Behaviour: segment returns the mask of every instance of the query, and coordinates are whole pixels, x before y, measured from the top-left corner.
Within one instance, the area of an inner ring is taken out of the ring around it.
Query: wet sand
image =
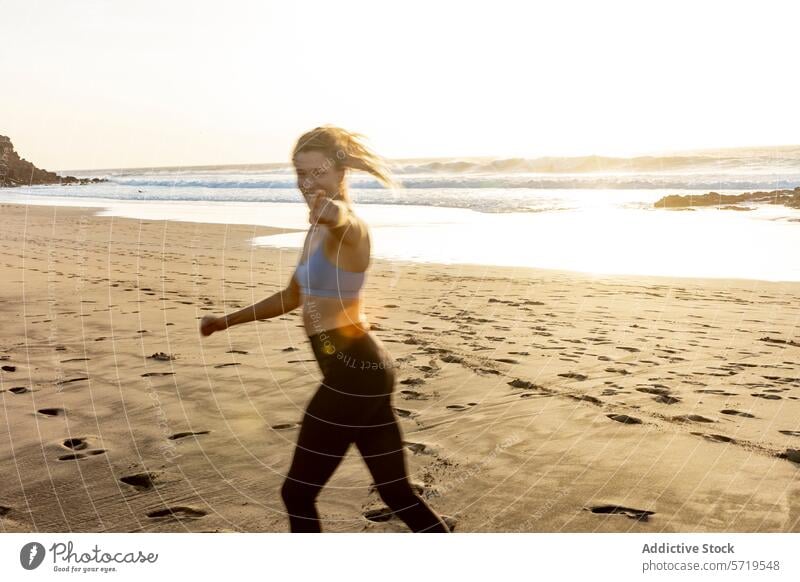
[[[366,315],[399,365],[394,404],[405,439],[410,477],[435,509],[457,519],[456,532],[800,532],[800,283],[588,275],[550,270],[374,261],[366,281]],[[242,325],[204,339],[198,333],[199,318],[209,313],[219,315],[254,303],[284,287],[295,267],[298,251],[254,248],[249,239],[282,231],[268,228],[95,217],[92,209],[3,204],[0,232],[0,396],[3,412],[0,443],[0,532],[289,531],[280,494],[304,408],[321,378],[297,311],[275,319]],[[354,446],[317,501],[325,532],[407,531],[403,523],[381,511],[383,505]]]

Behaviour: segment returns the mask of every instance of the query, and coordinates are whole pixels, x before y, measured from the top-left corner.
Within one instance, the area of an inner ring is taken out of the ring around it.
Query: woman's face
[[[297,153],[293,160],[296,171],[298,187],[309,205],[313,202],[313,194],[320,189],[325,190],[327,194],[338,198],[344,178],[344,169],[336,166],[333,160],[327,157],[324,153],[317,151],[309,151]]]

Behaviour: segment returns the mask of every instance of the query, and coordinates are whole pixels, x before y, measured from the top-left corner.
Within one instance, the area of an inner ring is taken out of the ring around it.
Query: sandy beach
[[[548,270],[373,261],[367,277],[365,314],[399,365],[394,404],[408,448],[409,473],[435,510],[457,519],[456,532],[800,532],[800,304],[800,283],[587,275]],[[259,301],[287,284],[299,253],[251,246],[251,238],[283,231],[271,228],[95,217],[95,209],[2,204],[0,235],[0,330],[1,467],[0,532],[287,532],[288,524],[279,492],[290,462],[301,416],[321,377],[297,312],[201,338],[197,322],[206,313],[221,315]],[[381,517],[383,505],[354,446],[317,502],[325,532],[408,532],[399,519]]]

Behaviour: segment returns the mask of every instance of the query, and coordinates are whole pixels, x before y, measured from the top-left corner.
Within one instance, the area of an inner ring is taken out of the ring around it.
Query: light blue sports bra
[[[310,295],[326,297],[357,298],[364,283],[365,277],[365,272],[357,272],[344,270],[337,267],[325,257],[323,240],[304,263],[299,263],[296,269],[295,277],[304,295]]]

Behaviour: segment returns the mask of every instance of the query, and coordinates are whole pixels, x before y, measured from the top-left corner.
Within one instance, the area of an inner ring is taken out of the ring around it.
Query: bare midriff
[[[321,332],[341,327],[357,325],[369,331],[369,325],[363,312],[363,302],[360,297],[356,298],[327,297],[301,294],[301,299],[303,310],[303,320],[305,329],[308,336],[312,336]]]

